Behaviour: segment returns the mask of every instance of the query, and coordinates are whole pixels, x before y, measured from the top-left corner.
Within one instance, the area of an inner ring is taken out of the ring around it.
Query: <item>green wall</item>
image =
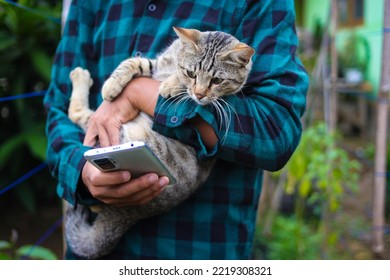
[[[382,35],[384,11],[384,0],[366,0],[364,10],[364,24],[353,29],[343,28],[339,28],[336,38],[336,42],[338,49],[342,48],[348,35],[352,32],[355,32],[368,40],[370,51],[370,59],[366,75],[367,80],[371,82],[373,86],[373,94],[377,93],[380,82],[380,78],[382,50]],[[324,26],[327,22],[327,18],[329,14],[330,4],[331,0],[302,0],[300,1],[295,1],[297,6],[302,5],[302,19],[303,27],[313,31],[317,21],[320,21]]]

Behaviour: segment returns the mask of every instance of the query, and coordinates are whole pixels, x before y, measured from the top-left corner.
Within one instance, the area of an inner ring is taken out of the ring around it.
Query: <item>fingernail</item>
[[[124,171],[123,173],[122,171],[122,175],[123,179],[125,182],[129,181],[131,177],[129,172],[128,171]]]
[[[158,176],[155,174],[153,174],[148,177],[150,178],[148,178],[150,183],[154,183],[158,181]]]
[[[169,183],[169,179],[166,177],[162,177],[161,179],[160,177],[159,184],[162,188],[163,187],[168,185]]]

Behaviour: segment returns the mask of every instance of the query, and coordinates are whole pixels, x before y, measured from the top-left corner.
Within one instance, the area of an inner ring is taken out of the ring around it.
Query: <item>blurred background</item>
[[[390,51],[383,40],[390,28],[385,21],[385,5],[388,0],[296,0],[297,30],[300,40],[298,52],[310,76],[311,81],[306,113],[302,120],[304,132],[300,146],[285,168],[277,173],[265,173],[264,189],[260,201],[253,259],[390,259],[389,217],[390,213],[388,186],[389,171],[386,164],[390,155],[387,143],[388,127],[388,114],[387,92],[382,85],[387,83],[386,56]],[[56,195],[56,182],[50,175],[45,162],[45,153],[47,142],[44,131],[45,113],[43,106],[43,96],[50,81],[51,66],[55,50],[61,36],[61,22],[70,1],[40,0],[0,1],[0,259],[61,259],[63,253],[61,200]]]

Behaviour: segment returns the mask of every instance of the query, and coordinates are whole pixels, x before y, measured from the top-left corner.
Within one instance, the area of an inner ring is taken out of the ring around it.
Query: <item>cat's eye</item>
[[[212,85],[213,84],[218,85],[222,83],[224,81],[220,78],[216,78],[218,77],[214,78],[211,80]]]
[[[196,76],[195,72],[188,70],[187,71],[187,76],[192,79],[195,79],[196,77]]]

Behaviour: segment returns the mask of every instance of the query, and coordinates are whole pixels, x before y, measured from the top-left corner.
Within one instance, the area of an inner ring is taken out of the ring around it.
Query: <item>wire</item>
[[[7,4],[13,6],[31,13],[35,15],[43,17],[55,23],[60,24],[61,24],[61,19],[47,14],[47,13],[36,10],[18,3],[13,1],[7,0],[0,0],[0,3]]]
[[[13,96],[1,97],[0,98],[0,102],[10,101],[20,99],[29,98],[33,97],[44,96],[46,92],[46,90],[42,91],[35,92],[27,93],[26,93]]]
[[[0,190],[0,196],[4,194],[24,181],[40,171],[46,167],[47,167],[47,164],[44,162],[42,163],[23,175],[12,183],[4,188]]]
[[[21,259],[26,259],[31,255],[35,248],[39,246],[51,236],[60,226],[63,220],[63,219],[62,215],[54,224],[50,226],[50,227],[35,243],[29,250],[25,255],[21,256]]]

